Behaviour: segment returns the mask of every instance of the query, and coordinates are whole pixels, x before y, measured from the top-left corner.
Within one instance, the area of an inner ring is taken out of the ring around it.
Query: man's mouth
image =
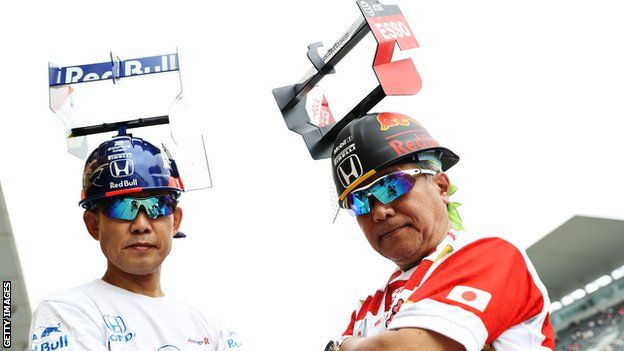
[[[145,242],[138,242],[140,243],[136,243],[126,246],[125,248],[138,250],[143,251],[149,250],[157,247],[153,244]]]
[[[402,229],[408,226],[408,224],[406,224],[401,226],[400,226],[393,229],[382,234],[381,237],[383,239],[388,238],[396,234]]]

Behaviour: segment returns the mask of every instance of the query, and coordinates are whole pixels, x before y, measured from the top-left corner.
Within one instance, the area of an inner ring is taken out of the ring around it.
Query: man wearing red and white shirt
[[[549,301],[544,287],[524,252],[505,240],[495,237],[476,237],[462,233],[448,232],[434,250],[413,267],[405,266],[405,271],[400,268],[393,273],[385,287],[367,298],[352,315],[351,321],[344,335],[363,337],[383,334],[387,330],[393,331],[405,328],[422,328],[455,341],[467,350],[480,350],[489,344],[496,350],[554,350],[554,341],[549,320]],[[378,341],[385,342],[383,336]]]
[[[342,139],[351,141],[358,159],[343,169],[336,165],[334,176],[343,206],[355,211],[357,221],[373,249],[396,264],[398,268],[390,277],[385,287],[368,296],[352,314],[350,322],[342,338],[330,341],[325,350],[332,351],[464,350],[473,351],[492,349],[499,351],[534,350],[554,350],[554,335],[549,318],[550,304],[546,290],[525,252],[502,238],[489,236],[474,236],[453,230],[459,220],[449,197],[454,191],[448,176],[442,171],[457,162],[458,157],[447,149],[427,147],[400,158],[388,151],[396,151],[382,142],[375,144],[374,135],[379,134],[387,140],[393,136],[411,133],[426,140],[412,145],[429,146],[435,142],[417,122],[403,115],[396,118],[402,123],[382,124],[390,118],[368,115],[356,120],[342,130],[337,139],[334,154],[339,153]],[[371,156],[381,160],[375,168]],[[392,128],[390,137],[382,134]],[[382,126],[379,132],[376,121]]]

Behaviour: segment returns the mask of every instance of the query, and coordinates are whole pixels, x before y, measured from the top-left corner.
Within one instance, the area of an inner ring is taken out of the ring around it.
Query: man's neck
[[[142,275],[136,275],[127,273],[122,271],[113,265],[109,264],[108,268],[105,274],[102,278],[102,280],[110,284],[137,294],[139,294],[151,297],[162,297],[164,294],[161,289],[160,282],[160,267],[153,273]]]

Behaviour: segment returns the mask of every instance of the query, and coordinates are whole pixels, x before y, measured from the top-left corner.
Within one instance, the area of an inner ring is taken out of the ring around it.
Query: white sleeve
[[[107,341],[105,333],[99,325],[76,307],[64,302],[52,301],[42,301],[33,314],[30,330],[31,339],[29,342],[29,350],[40,351],[62,349],[66,351],[107,351]]]

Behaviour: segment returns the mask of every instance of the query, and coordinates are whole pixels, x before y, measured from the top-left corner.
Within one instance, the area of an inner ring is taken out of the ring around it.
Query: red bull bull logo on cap
[[[413,119],[405,115],[400,114],[396,113],[387,113],[383,112],[378,114],[376,118],[380,125],[380,131],[386,131],[393,127],[402,126],[410,126],[410,122],[411,123],[417,124]]]

